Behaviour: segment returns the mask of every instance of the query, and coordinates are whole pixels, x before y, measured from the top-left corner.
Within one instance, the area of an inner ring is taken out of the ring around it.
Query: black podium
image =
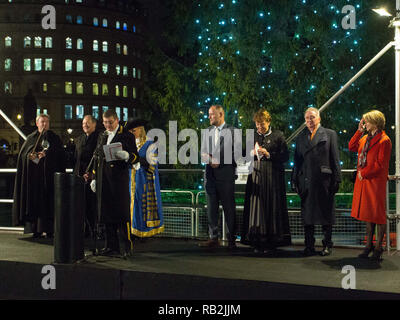
[[[80,177],[72,174],[56,173],[54,175],[55,198],[54,205],[55,220],[54,231],[54,263],[73,263],[84,258],[84,210],[85,206],[84,185],[84,180]]]

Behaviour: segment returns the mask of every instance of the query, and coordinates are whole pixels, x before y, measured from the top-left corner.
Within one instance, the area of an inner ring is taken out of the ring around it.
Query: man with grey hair
[[[294,159],[294,166],[292,174],[292,187],[299,195],[301,199],[301,211],[305,234],[305,245],[304,256],[310,256],[316,254],[314,245],[315,241],[314,234],[315,224],[321,224],[324,237],[322,242],[323,248],[320,254],[326,256],[331,254],[333,245],[332,238],[332,227],[335,221],[335,194],[338,190],[341,179],[341,173],[339,161],[339,155],[336,132],[321,126],[321,120],[318,109],[314,108],[308,108],[304,114],[306,127],[297,138]]]
[[[65,172],[65,154],[61,139],[54,132],[50,130],[50,117],[46,114],[39,114],[36,119],[37,130],[30,134],[22,146],[18,156],[17,167],[17,171],[14,188],[14,199],[12,213],[14,226],[20,225],[24,225],[24,233],[33,233],[34,238],[41,238],[45,232],[47,238],[52,238],[54,229],[54,172]]]

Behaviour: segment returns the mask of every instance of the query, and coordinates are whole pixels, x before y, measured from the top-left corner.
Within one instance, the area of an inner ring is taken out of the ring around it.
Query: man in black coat
[[[83,134],[76,139],[74,158],[74,174],[82,177],[89,172],[91,172],[91,168],[88,168],[93,156],[93,154],[96,148],[99,132],[97,129],[97,121],[92,115],[85,115],[82,122]],[[85,233],[94,236],[95,232],[97,211],[96,200],[96,195],[90,190],[90,186],[87,182],[84,189],[85,193]]]
[[[292,174],[292,186],[300,196],[301,200],[301,210],[305,231],[305,247],[304,254],[307,256],[315,254],[314,224],[318,224],[322,225],[323,234],[324,234],[322,255],[325,256],[331,254],[333,244],[332,239],[332,227],[335,221],[335,194],[338,190],[341,179],[341,173],[339,161],[339,154],[337,142],[337,134],[333,130],[325,128],[320,125],[321,120],[318,109],[314,108],[308,108],[305,113],[306,128],[301,132],[297,138],[294,159],[294,168]]]
[[[24,233],[33,233],[33,238],[39,238],[45,233],[47,237],[52,238],[54,230],[54,173],[59,172],[65,172],[65,154],[61,140],[53,131],[49,130],[50,126],[50,117],[46,114],[39,114],[36,119],[37,130],[30,134],[22,146],[18,156],[17,167],[17,172],[15,180],[12,212],[13,222],[13,226],[24,225]]]
[[[209,241],[200,244],[200,246],[211,247],[215,247],[219,246],[218,235],[219,206],[221,202],[223,208],[227,229],[228,247],[231,249],[235,248],[235,227],[236,215],[235,194],[236,165],[234,157],[233,131],[234,127],[227,125],[224,119],[224,111],[221,105],[214,105],[209,108],[209,117],[211,126],[203,131],[201,152],[202,162],[207,164],[205,171],[204,181],[207,200],[207,209],[209,228]]]
[[[129,182],[129,167],[133,164],[139,161],[135,140],[134,136],[126,130],[119,123],[118,116],[114,110],[110,109],[103,114],[103,123],[106,131],[100,134],[97,146],[100,150],[95,167],[95,179],[90,183],[92,191],[96,192],[98,209],[100,216],[100,222],[105,224],[105,248],[101,250],[101,254],[110,256],[121,255],[125,258],[131,254],[132,244],[130,237],[130,205]],[[115,154],[116,160],[106,161],[103,147],[114,143],[121,143],[123,149]]]

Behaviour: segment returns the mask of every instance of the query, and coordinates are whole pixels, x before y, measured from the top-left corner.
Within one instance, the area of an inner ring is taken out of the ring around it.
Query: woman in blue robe
[[[131,203],[130,207],[131,219],[131,232],[134,236],[142,238],[153,236],[164,231],[164,226],[161,197],[157,159],[157,151],[154,142],[147,137],[144,126],[146,123],[144,120],[138,119],[127,123],[126,127],[135,137],[140,161],[130,169],[130,187]]]

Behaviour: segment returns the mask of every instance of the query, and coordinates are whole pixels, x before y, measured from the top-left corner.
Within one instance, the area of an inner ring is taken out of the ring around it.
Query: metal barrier
[[[202,204],[200,198],[205,196],[205,191],[200,191],[196,193],[186,190],[161,190],[162,194],[182,194],[188,196],[188,205],[165,203],[163,200],[163,205],[165,232],[156,236],[161,237],[172,237],[187,238],[204,239],[208,237],[207,203]],[[336,245],[347,246],[362,246],[365,238],[365,223],[359,221],[350,217],[350,209],[340,209],[336,208],[336,223],[333,228],[333,240]],[[289,220],[293,242],[302,242],[304,238],[304,230],[300,213],[300,208],[288,208]],[[389,192],[387,192],[387,222],[386,239],[391,239],[390,235],[396,233],[398,239],[399,235],[396,231],[400,222],[400,215],[393,210],[389,211]],[[237,234],[240,235],[242,230],[243,206],[237,204]],[[220,205],[220,232],[222,240],[226,240],[226,226],[222,208]],[[182,169],[178,170],[168,169],[164,169],[159,172],[202,172],[201,169],[188,170]],[[0,226],[0,230],[22,232],[23,228],[16,228]],[[322,239],[322,231],[320,226],[316,226],[316,240]],[[17,169],[0,169],[0,173],[15,173]],[[0,203],[13,204],[13,199],[0,199]],[[390,241],[386,241],[387,251],[391,250]],[[389,176],[388,186],[389,188],[389,181],[395,180],[394,176]],[[236,192],[236,195],[244,195],[244,192]],[[287,193],[288,197],[296,195],[293,193]],[[354,170],[343,170],[347,174]],[[397,250],[399,250],[399,242],[397,238]],[[66,172],[73,172],[69,168]],[[347,195],[345,194],[336,194],[339,195]]]

